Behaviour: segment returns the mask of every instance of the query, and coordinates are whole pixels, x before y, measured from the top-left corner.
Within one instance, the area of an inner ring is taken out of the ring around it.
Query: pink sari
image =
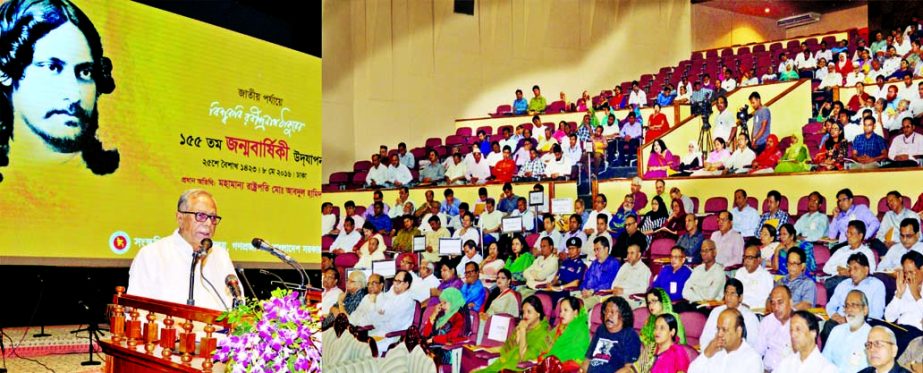
[[[668,175],[666,169],[660,169],[654,170],[653,167],[662,167],[666,166],[674,169],[673,160],[673,155],[668,149],[663,155],[652,151],[648,160],[648,170],[645,174],[645,178],[666,178]]]

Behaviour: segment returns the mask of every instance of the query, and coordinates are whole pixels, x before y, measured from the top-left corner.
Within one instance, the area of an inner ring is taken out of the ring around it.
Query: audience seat
[[[430,138],[425,141],[425,147],[428,148],[434,148],[438,147],[442,145],[442,139],[438,138]]]
[[[692,201],[693,205],[693,209],[692,213],[695,214],[697,214],[699,210],[699,198],[694,196],[690,196],[690,198]]]
[[[717,214],[712,214],[705,217],[702,223],[702,228],[703,234],[705,238],[710,238],[712,233],[719,229],[717,220],[718,218]]]
[[[366,171],[359,171],[361,172],[357,172],[353,175],[352,182],[352,187],[357,188],[364,186],[366,181],[367,173]]]
[[[828,299],[825,286],[822,282],[816,282],[816,307],[822,308],[826,306]]]
[[[636,331],[640,332],[646,323],[650,315],[648,308],[643,306],[633,310],[634,325],[633,326]]]
[[[861,195],[854,195],[853,202],[854,204],[859,205],[864,205],[869,208],[871,208],[870,201],[870,200],[867,196]]]
[[[813,247],[814,256],[817,269],[816,271],[818,274],[822,272],[822,268],[824,264],[828,261],[831,255],[829,248],[825,244],[821,243],[815,243]]]
[[[508,115],[511,115],[512,111],[512,109],[511,105],[499,105],[494,113],[489,113],[488,115],[492,117],[500,117]]]
[[[540,301],[542,305],[544,313],[549,319],[554,310],[553,305],[551,298],[548,294],[540,293],[536,293],[535,295]]]
[[[699,355],[698,351],[694,348],[687,344],[688,345],[683,345],[683,347],[686,352],[690,362],[694,361],[698,356]]]
[[[713,197],[706,200],[704,210],[705,213],[714,214],[728,209],[728,200],[724,197]]]
[[[650,257],[653,259],[661,258],[670,256],[670,252],[672,248],[675,244],[676,240],[669,238],[660,238],[652,241],[649,252],[650,252]]]
[[[330,248],[332,244],[335,240],[335,238],[329,235],[324,235],[321,237],[322,243],[322,251],[327,252]]]
[[[679,314],[680,317],[685,330],[687,343],[690,346],[697,346],[706,322],[707,320],[704,314],[694,311],[684,312]]]
[[[485,325],[485,334],[478,347],[489,348],[501,346],[505,343],[510,333],[514,332],[518,319],[515,318],[508,314],[499,314],[489,317]],[[498,356],[498,354],[481,351],[476,352],[466,349],[462,352],[461,367],[461,371],[468,372],[473,370],[479,367],[486,366],[489,360]],[[507,332],[492,336],[489,333],[494,323],[507,323],[507,328],[499,328],[496,330],[504,330]]]
[[[787,197],[783,195],[780,204],[780,210],[787,212],[788,212],[788,208],[789,202]],[[765,213],[769,211],[768,198],[763,200],[762,209],[762,213]]]
[[[748,196],[747,199],[747,204],[751,207],[755,209],[759,208],[758,207],[758,201],[756,198],[752,196]]]
[[[602,302],[595,304],[589,315],[590,319],[590,331],[591,335],[594,334],[598,327],[603,324],[602,311]]]
[[[371,168],[371,161],[365,160],[361,161],[358,161],[354,163],[353,170],[354,172],[367,171]]]

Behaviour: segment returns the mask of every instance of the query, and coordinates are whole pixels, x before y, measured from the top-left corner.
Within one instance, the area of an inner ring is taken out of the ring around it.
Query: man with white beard
[[[846,322],[833,328],[827,341],[837,341],[833,343],[828,343],[824,345],[823,355],[828,361],[832,362],[843,372],[855,372],[867,367],[865,344],[871,327],[866,321],[869,311],[868,300],[863,292],[859,290],[853,290],[848,293],[845,304],[846,314]]]

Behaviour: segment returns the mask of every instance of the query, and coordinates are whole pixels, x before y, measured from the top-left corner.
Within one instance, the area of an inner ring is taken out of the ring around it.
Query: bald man
[[[763,373],[763,365],[759,354],[744,340],[746,333],[742,314],[735,309],[725,309],[720,315],[718,321],[718,332],[716,336],[716,349],[707,349],[693,361],[689,368],[688,373]]]

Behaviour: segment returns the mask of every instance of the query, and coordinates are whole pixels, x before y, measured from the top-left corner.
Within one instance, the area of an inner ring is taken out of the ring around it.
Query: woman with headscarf
[[[463,295],[458,289],[450,288],[443,291],[439,297],[440,303],[435,305],[432,313],[423,328],[422,335],[427,344],[446,345],[456,343],[467,339],[467,335],[471,332]],[[452,364],[451,355],[437,346],[429,348],[436,354],[443,364]]]
[[[662,313],[655,318],[654,326],[653,343],[645,345],[640,357],[634,366],[638,373],[663,373],[686,372],[690,364],[689,356],[683,347],[684,343],[680,343],[678,337],[681,326],[681,320],[672,313]]]
[[[814,158],[814,162],[818,168],[826,170],[842,170],[848,150],[848,143],[839,124],[832,124],[829,130],[829,138],[824,142],[822,151],[816,154]]]
[[[651,241],[651,237],[659,228],[663,227],[666,222],[668,217],[667,208],[663,200],[660,196],[654,196],[651,201],[651,211],[644,215],[640,227],[640,231],[647,236],[649,245]]]
[[[689,141],[687,154],[682,157],[676,175],[684,176],[688,176],[694,171],[702,167],[701,153],[697,144],[695,141]]]
[[[684,328],[678,315],[673,310],[671,300],[667,292],[661,288],[651,288],[645,295],[648,310],[650,314],[648,319],[641,331],[640,336],[643,345],[648,346],[655,342],[654,335],[656,317],[663,314],[672,314],[678,321],[678,328],[676,336],[680,344],[686,344],[686,338]]]
[[[853,70],[852,61],[847,57],[846,53],[839,53],[837,57],[836,72],[840,73],[844,77]]]
[[[765,173],[772,173],[783,155],[779,146],[779,141],[777,135],[770,135],[767,139],[765,149],[754,160],[751,166],[750,174]]]
[[[522,319],[517,325],[515,329],[510,331],[507,340],[504,345],[493,348],[488,348],[487,351],[501,354],[491,365],[480,369],[475,369],[476,372],[499,372],[503,370],[518,370],[517,365],[522,361],[536,360],[542,352],[546,352],[551,343],[548,322],[545,317],[545,312],[541,302],[536,296],[529,296],[522,302]]]
[[[795,134],[789,137],[792,139],[791,144],[784,153],[775,169],[776,174],[777,173],[805,172],[810,171],[811,167],[808,163],[810,159],[810,154],[806,146],[802,143],[798,143],[798,138]]]
[[[553,356],[562,362],[564,372],[579,370],[582,363],[585,358],[590,342],[590,332],[587,311],[576,297],[568,296],[561,299],[559,305],[560,309],[558,325],[551,332],[551,338],[553,342],[551,348],[545,357]]]
[[[671,212],[667,219],[660,230],[655,232],[652,236],[652,239],[667,238],[676,239],[685,232],[685,217],[687,213],[685,212],[683,203],[679,200],[675,199],[671,201]]]
[[[674,166],[672,153],[667,149],[665,144],[662,139],[653,140],[653,144],[651,147],[651,152],[647,164],[647,171],[644,177],[647,178],[664,178],[668,176],[668,171],[673,170]]]

